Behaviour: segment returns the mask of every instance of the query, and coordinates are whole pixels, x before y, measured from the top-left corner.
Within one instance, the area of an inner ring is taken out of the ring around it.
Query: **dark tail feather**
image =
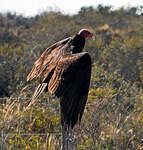
[[[36,86],[36,89],[32,97],[32,98],[29,103],[26,107],[24,111],[25,111],[30,108],[31,105],[35,103],[38,99],[37,99],[40,95],[45,89],[47,85],[47,83],[41,83],[43,84],[39,84],[37,88]]]

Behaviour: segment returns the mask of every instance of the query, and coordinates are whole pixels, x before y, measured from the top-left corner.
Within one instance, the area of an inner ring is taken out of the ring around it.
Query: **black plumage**
[[[29,74],[27,78],[27,82],[33,79],[34,78],[39,78],[40,82],[34,93],[30,103],[27,108],[32,104],[35,102],[38,97],[43,91],[47,92],[56,96],[60,99],[61,113],[61,122],[63,127],[65,123],[68,127],[69,127],[73,128],[77,121],[81,119],[87,99],[89,86],[90,82],[91,72],[91,60],[90,55],[86,52],[82,52],[83,49],[85,44],[85,38],[94,36],[87,30],[83,28],[80,32],[72,37],[67,38],[54,44],[45,50],[38,60],[36,61],[32,70]]]

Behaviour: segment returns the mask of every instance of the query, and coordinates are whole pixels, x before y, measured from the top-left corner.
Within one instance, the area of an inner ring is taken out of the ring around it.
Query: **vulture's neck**
[[[83,49],[85,44],[85,38],[78,34],[77,34],[74,36],[73,37],[71,45],[72,43],[71,47],[72,45],[72,53],[78,53],[82,52]]]

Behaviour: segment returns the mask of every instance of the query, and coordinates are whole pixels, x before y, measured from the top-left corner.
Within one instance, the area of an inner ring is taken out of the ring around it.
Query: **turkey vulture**
[[[81,29],[77,34],[71,37],[67,38],[52,45],[46,49],[35,63],[33,68],[29,74],[26,81],[30,81],[35,78],[39,78],[40,82],[34,93],[32,98],[27,108],[36,101],[38,97],[43,91],[47,92],[56,96],[60,99],[61,118],[61,122],[62,126],[65,124],[69,127],[73,128],[75,124],[76,124],[78,120],[80,121],[82,116],[87,99],[89,86],[90,82],[91,72],[91,59],[90,55],[86,52],[82,52],[83,49],[85,44],[85,39],[88,38],[94,38],[94,35],[87,29]]]

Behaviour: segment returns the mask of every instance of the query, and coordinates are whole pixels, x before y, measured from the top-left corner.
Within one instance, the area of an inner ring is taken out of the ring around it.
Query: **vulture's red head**
[[[90,38],[95,39],[95,36],[87,29],[81,29],[78,34],[85,38]]]

